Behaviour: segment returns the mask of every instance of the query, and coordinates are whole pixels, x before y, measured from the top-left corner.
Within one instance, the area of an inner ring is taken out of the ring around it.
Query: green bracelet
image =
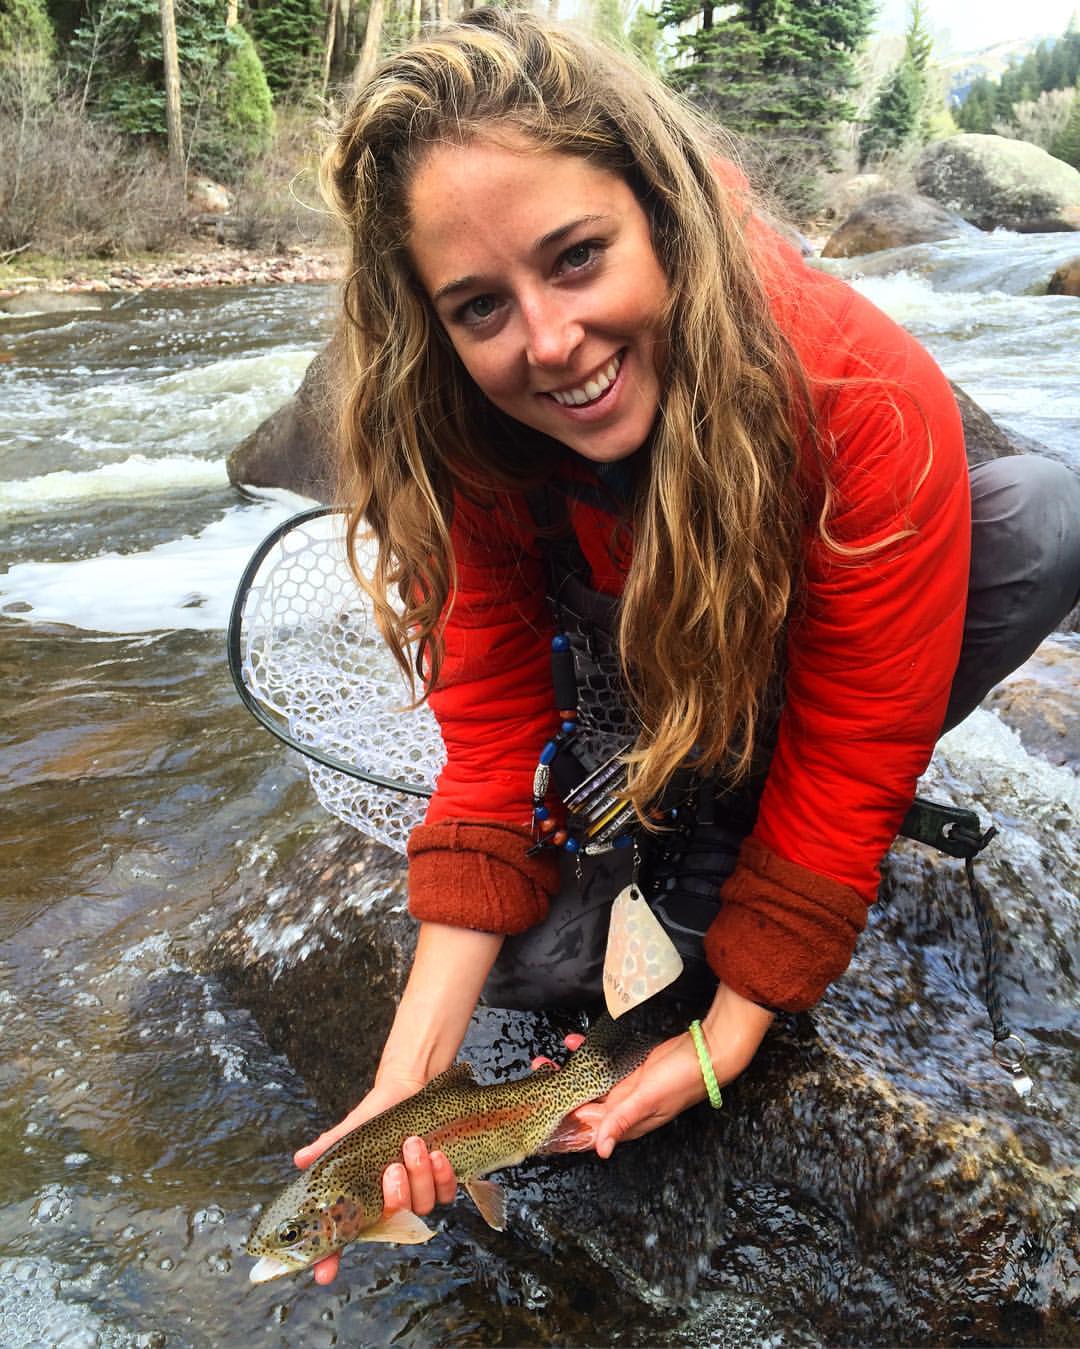
[[[722,1096],[705,1040],[700,1021],[695,1019],[688,1028],[693,1041],[710,1104],[715,1109],[720,1109],[722,1105]]]

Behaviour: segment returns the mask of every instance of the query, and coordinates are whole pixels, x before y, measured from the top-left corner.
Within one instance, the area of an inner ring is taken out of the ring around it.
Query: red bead
[[[540,821],[539,825],[541,833],[548,834],[555,830],[556,826],[556,820],[549,818]]]
[[[562,844],[566,842],[568,835],[566,830],[557,830],[552,836],[552,842],[557,846],[562,846]]]
[[[576,721],[578,714],[577,708],[559,709],[558,714],[561,719],[565,721]]]

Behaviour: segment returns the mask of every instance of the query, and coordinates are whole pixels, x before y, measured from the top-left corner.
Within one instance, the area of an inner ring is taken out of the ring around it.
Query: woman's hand
[[[429,1213],[437,1203],[444,1204],[452,1202],[457,1192],[457,1179],[445,1154],[439,1151],[429,1153],[423,1139],[413,1136],[403,1142],[403,1162],[390,1164],[383,1173],[384,1218],[399,1210],[410,1209],[421,1216]],[[424,1085],[424,1081],[401,1078],[379,1082],[358,1105],[336,1125],[294,1154],[294,1164],[305,1170],[337,1140],[371,1118],[412,1095]],[[338,1272],[340,1256],[335,1253],[314,1264],[314,1278],[318,1284],[330,1284]]]
[[[373,1088],[339,1124],[294,1154],[295,1164],[304,1170],[334,1142],[369,1119],[414,1094],[454,1062],[479,994],[502,944],[503,936],[426,922],[420,926],[412,968],[381,1057]],[[384,1215],[409,1207],[420,1216],[429,1213],[436,1203],[452,1203],[458,1184],[449,1160],[440,1152],[429,1153],[422,1139],[414,1136],[403,1141],[403,1162],[390,1164],[383,1173]],[[329,1284],[336,1275],[340,1259],[336,1253],[314,1264],[316,1283]]]
[[[695,1047],[688,1031],[658,1045],[640,1067],[616,1085],[606,1097],[582,1106],[569,1117],[584,1130],[591,1131],[592,1145],[600,1157],[609,1158],[617,1143],[639,1137],[665,1124],[686,1109],[706,1099],[707,1094]],[[750,1062],[771,1022],[773,1014],[721,985],[701,1026],[719,1084],[733,1080]]]

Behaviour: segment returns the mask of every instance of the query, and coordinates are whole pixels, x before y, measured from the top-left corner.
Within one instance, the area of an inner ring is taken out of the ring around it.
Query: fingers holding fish
[[[418,1215],[426,1215],[438,1204],[452,1203],[457,1194],[457,1179],[449,1161],[442,1151],[429,1152],[424,1140],[418,1136],[405,1139],[402,1150],[403,1163],[392,1165],[386,1169],[383,1180],[384,1200],[388,1212],[408,1208]]]
[[[643,1064],[614,1087],[603,1100],[582,1106],[577,1113],[584,1123],[593,1125],[595,1133],[595,1150],[601,1158],[609,1158],[618,1143],[640,1137],[665,1124],[684,1110],[706,1098],[706,1092],[695,1050],[689,1034],[683,1034],[662,1043],[653,1050]]]
[[[552,1069],[561,1066],[553,1060],[545,1056],[538,1056],[531,1061],[530,1067],[534,1072],[542,1069]],[[572,1052],[578,1049],[584,1042],[586,1037],[579,1033],[569,1033],[564,1038],[563,1042],[566,1048]]]

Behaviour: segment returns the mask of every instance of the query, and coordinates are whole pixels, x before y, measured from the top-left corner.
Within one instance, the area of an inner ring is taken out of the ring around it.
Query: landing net
[[[446,755],[436,721],[426,705],[409,710],[407,685],[377,632],[369,603],[349,570],[344,543],[345,515],[321,507],[288,520],[263,541],[248,566],[234,601],[229,631],[229,665],[241,699],[271,732],[305,755],[310,778],[320,803],[338,818],[402,854],[411,831],[420,821]]]

